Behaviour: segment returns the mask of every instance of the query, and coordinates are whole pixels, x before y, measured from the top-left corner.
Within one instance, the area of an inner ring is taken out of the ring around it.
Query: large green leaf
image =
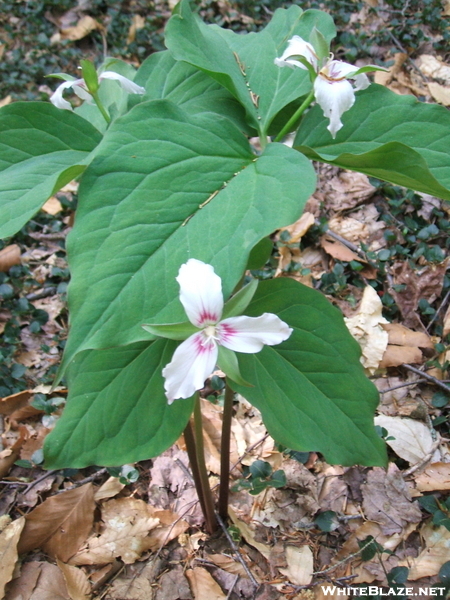
[[[294,147],[312,159],[322,161],[348,169],[362,172],[381,179],[450,200],[450,112],[442,106],[421,103],[412,96],[399,95],[379,85],[373,84],[367,89],[357,93],[355,105],[341,117],[344,124],[334,140],[326,128],[328,121],[324,118],[320,107],[316,106],[305,116],[294,142]]]
[[[58,109],[50,104],[35,102],[17,102],[0,109],[0,237],[12,236],[32,217],[52,194],[84,171],[89,155],[101,140],[101,134],[85,120],[69,111]]]
[[[225,116],[237,124],[240,129],[251,135],[255,135],[254,129],[250,128],[246,122],[244,109],[234,97],[223,87],[213,79],[197,68],[185,62],[175,60],[169,51],[163,51],[151,55],[143,62],[136,75],[135,82],[146,88],[145,96],[130,95],[129,102],[131,107],[143,101],[161,99],[171,100],[189,114],[212,112]]]
[[[280,345],[265,348],[258,354],[238,354],[242,377],[256,387],[243,387],[229,383],[261,411],[264,422],[273,438],[290,448],[300,451],[320,451],[328,462],[344,465],[385,465],[386,451],[384,443],[377,435],[374,427],[373,414],[378,402],[378,391],[366,377],[359,359],[361,354],[359,346],[347,330],[340,312],[328,302],[322,294],[291,279],[279,279],[260,283],[254,298],[245,313],[254,317],[266,312],[275,313],[294,330],[289,339]]]
[[[65,365],[81,350],[122,345],[149,338],[141,324],[180,322],[186,319],[178,298],[178,286],[175,280],[180,266],[191,256],[211,264],[222,278],[225,297],[229,296],[243,272],[251,249],[259,240],[277,228],[296,221],[315,185],[315,174],[309,161],[299,153],[281,144],[270,144],[258,159],[250,153],[247,140],[228,120],[212,114],[189,116],[168,101],[151,101],[139,105],[113,124],[107,133],[95,159],[85,173],[79,192],[79,204],[75,226],[68,239],[68,253],[72,276],[69,288],[69,305],[71,312],[71,329],[65,352]]]
[[[153,343],[143,342],[124,347],[97,351],[89,351],[79,354],[72,363],[68,371],[69,395],[67,404],[55,428],[46,438],[45,447],[46,467],[54,469],[67,467],[82,468],[91,465],[111,466],[134,462],[156,456],[172,445],[185,428],[193,407],[193,400],[180,400],[168,406],[163,387],[162,368],[170,361],[176,344],[165,340],[158,340]]]
[[[260,32],[241,35],[214,25],[207,25],[191,12],[188,0],[182,0],[176,9],[166,28],[166,44],[176,59],[187,62],[202,70],[224,86],[245,107],[249,123],[263,134],[267,131],[271,121],[281,109],[304,94],[308,93],[311,87],[308,73],[300,69],[294,70],[276,67],[273,60],[282,54],[290,38],[296,34],[307,39],[315,26],[329,42],[335,35],[335,28],[332,18],[326,13],[315,10],[302,11],[296,4],[287,9],[278,9],[267,27]]]

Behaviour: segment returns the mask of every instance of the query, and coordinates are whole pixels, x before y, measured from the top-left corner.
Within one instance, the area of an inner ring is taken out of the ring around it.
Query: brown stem
[[[201,409],[199,396],[197,392],[195,401],[194,414],[195,437],[196,457],[200,480],[204,499],[206,524],[207,529],[210,534],[214,533],[217,529],[217,523],[215,515],[213,498],[209,484],[204,455],[203,432]]]
[[[184,438],[185,442],[191,469],[198,497],[202,512],[206,519],[206,510],[201,481],[197,460],[196,447],[194,435],[192,428],[191,422],[189,421],[184,431]]]
[[[223,415],[221,442],[221,456],[220,479],[219,497],[218,512],[221,519],[225,521],[228,519],[229,478],[230,462],[230,446],[231,424],[233,404],[234,392],[226,382]]]

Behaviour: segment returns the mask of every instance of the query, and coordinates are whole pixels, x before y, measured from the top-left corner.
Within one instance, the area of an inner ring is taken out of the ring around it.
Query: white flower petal
[[[78,83],[84,80],[75,80],[73,81],[65,81],[58,86],[53,94],[51,95],[50,100],[55,107],[62,109],[69,110],[73,110],[71,104],[63,98],[63,91],[72,87]]]
[[[370,81],[366,74],[362,73],[355,76],[354,80],[355,84],[354,87],[355,91],[366,89],[370,84]]]
[[[133,94],[144,94],[146,89],[138,85],[129,79],[117,73],[110,71],[105,71],[99,75],[99,80],[106,79],[114,80],[118,81],[123,89],[127,92]]]
[[[191,336],[179,345],[174,353],[172,360],[162,371],[165,382],[164,386],[169,405],[175,400],[181,398],[189,398],[198,390],[203,388],[205,380],[214,370],[217,361],[218,351],[216,343],[212,339],[208,339],[201,331]]]
[[[222,293],[221,278],[214,271],[212,266],[195,259],[190,259],[180,267],[179,273],[176,279],[180,286],[180,300],[191,323],[200,328],[215,324],[219,321],[222,314],[223,306],[223,297]]]
[[[262,349],[264,345],[276,345],[288,339],[293,330],[275,314],[265,312],[262,316],[256,317],[239,316],[223,320],[217,325],[216,330],[219,340],[219,344],[231,350],[246,353],[253,353],[258,352]]]
[[[318,58],[314,50],[313,46],[298,35],[294,35],[288,42],[288,46],[280,58],[275,59],[274,63],[278,66],[289,66],[291,67],[296,66],[307,71],[307,68],[299,61],[290,57],[303,56],[317,71]]]
[[[316,100],[324,112],[324,116],[330,119],[330,123],[328,129],[334,138],[343,125],[340,119],[341,115],[352,106],[355,100],[354,92],[351,83],[345,79],[341,81],[330,81],[319,74],[314,83],[314,91]]]
[[[338,80],[339,79],[346,78],[352,73],[358,72],[358,67],[342,61],[336,60],[330,60],[325,66],[322,70],[329,78]]]
[[[93,103],[93,99],[91,94],[89,93],[85,87],[84,80],[78,80],[81,81],[83,85],[73,85],[73,90],[76,95],[81,99],[91,104]]]

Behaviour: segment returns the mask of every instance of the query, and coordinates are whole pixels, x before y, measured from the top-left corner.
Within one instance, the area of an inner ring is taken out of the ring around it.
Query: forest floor
[[[376,422],[389,447],[389,469],[328,465],[318,453],[299,453],[281,446],[268,435],[258,411],[243,398],[236,397],[232,424],[230,522],[211,537],[206,534],[182,438],[158,458],[113,469],[94,467],[81,470],[43,471],[42,444],[66,401],[67,388],[50,389],[67,337],[66,291],[69,275],[64,243],[76,210],[77,182],[72,183],[47,201],[41,212],[13,238],[0,242],[0,405],[2,450],[0,454],[0,588],[6,600],[192,600],[295,600],[328,597],[346,598],[360,594],[381,598],[380,585],[389,595],[446,597],[450,589],[450,350],[449,206],[439,199],[328,166],[318,166],[319,186],[298,223],[274,233],[272,257],[256,277],[291,277],[321,291],[342,310],[351,333],[361,342],[365,369],[381,393]],[[0,106],[23,99],[49,99],[51,81],[43,77],[54,70],[74,73],[81,56],[100,62],[105,52],[137,65],[151,52],[163,49],[163,28],[174,2],[114,2],[57,0],[31,3],[5,0],[0,15]],[[391,70],[375,74],[375,80],[400,94],[413,94],[423,101],[450,105],[450,0],[341,2],[301,3],[330,11],[341,30],[335,46],[335,56],[362,65],[373,61]],[[260,30],[276,7],[289,6],[289,2],[207,0],[200,5],[203,19],[240,31]],[[213,489],[218,485],[223,383],[219,372],[207,382],[202,401],[207,469]]]

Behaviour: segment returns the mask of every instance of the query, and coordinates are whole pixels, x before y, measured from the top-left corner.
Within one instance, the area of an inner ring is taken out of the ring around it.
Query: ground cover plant
[[[56,75],[63,80],[48,103],[13,103],[2,108],[4,139],[4,236],[9,236],[24,226],[46,199],[75,178],[80,178],[76,219],[68,241],[71,281],[68,292],[71,327],[56,381],[66,378],[70,387],[67,405],[45,443],[46,467],[57,469],[130,463],[159,455],[183,434],[207,529],[213,533],[216,523],[203,449],[201,390],[217,363],[226,381],[216,389],[223,402],[219,523],[228,517],[228,467],[234,393],[239,393],[257,407],[270,434],[293,456],[319,452],[330,464],[386,465],[386,441],[395,447],[392,422],[373,418],[379,392],[363,372],[360,348],[350,333],[361,340],[364,365],[370,372],[380,363],[367,357],[363,316],[382,311],[373,304],[388,261],[393,261],[395,282],[382,298],[391,320],[399,310],[410,326],[417,325],[416,307],[433,325],[438,316],[431,295],[406,302],[412,291],[407,285],[415,264],[435,264],[442,280],[445,255],[438,243],[448,225],[440,202],[426,215],[416,194],[405,197],[398,184],[435,197],[449,200],[446,133],[450,120],[445,108],[395,94],[384,87],[370,84],[365,73],[379,69],[372,65],[357,66],[334,59],[329,50],[336,29],[325,12],[292,6],[277,11],[264,29],[247,37],[201,22],[185,0],[178,5],[166,29],[167,50],[151,55],[136,72],[129,65],[108,58],[98,71],[90,60],[81,60],[81,73]],[[386,231],[384,248],[377,253],[365,246],[344,257],[323,238],[328,226],[308,210],[302,218],[313,218],[296,239],[289,227],[301,214],[316,185],[311,159],[330,165],[327,169],[345,168],[384,180],[385,207],[378,211],[387,224],[403,223],[399,235]],[[312,274],[297,261],[300,238],[317,239],[339,262],[319,279],[321,287],[344,306],[362,300],[360,316],[345,320],[321,293],[299,282]],[[260,465],[241,485],[259,493],[282,488],[287,480],[278,470]],[[65,399],[45,394],[34,399],[33,406],[51,417]],[[339,514],[327,510],[313,522],[325,532],[339,526]],[[37,334],[46,317],[24,303],[17,309],[13,302],[7,310],[31,314]],[[447,368],[437,359],[446,347],[421,340],[436,368]],[[273,241],[280,256],[277,272],[296,276],[271,278]],[[4,279],[4,296],[14,296],[14,271]],[[72,90],[84,102],[72,110],[67,93]],[[18,370],[6,382],[10,392],[23,373]],[[412,207],[406,219],[398,209],[409,202]],[[445,397],[433,399],[435,407],[444,407]],[[384,552],[374,543],[371,558]],[[445,522],[446,508],[442,503],[437,509]],[[294,132],[292,147],[281,143]],[[362,542],[361,553],[372,543],[370,537]],[[388,581],[403,578],[395,570]],[[370,325],[379,331],[383,318]],[[55,541],[45,547],[55,555]],[[194,411],[194,429],[188,422]]]

